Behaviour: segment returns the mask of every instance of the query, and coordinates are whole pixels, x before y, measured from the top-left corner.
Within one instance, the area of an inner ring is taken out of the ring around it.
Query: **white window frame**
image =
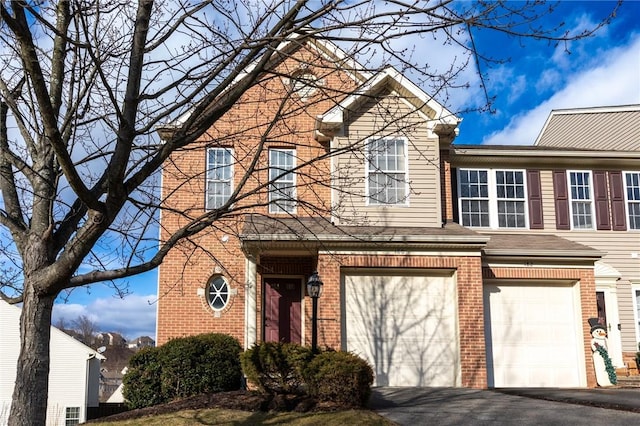
[[[529,229],[529,222],[527,176],[525,169],[517,169],[501,168],[497,169],[489,168],[472,168],[464,167],[457,170],[457,196],[459,220],[461,225],[472,228],[497,229],[505,229],[522,230]],[[488,192],[487,197],[463,197],[461,187],[461,173],[465,171],[482,172],[487,172],[487,186]],[[524,207],[523,211],[524,217],[524,225],[521,227],[500,226],[498,205],[500,201],[507,201],[522,202]],[[522,176],[523,197],[503,198],[498,198],[497,179],[497,173],[520,173]],[[468,200],[487,201],[489,222],[489,226],[477,226],[464,224],[463,202]]]
[[[409,172],[408,143],[407,138],[403,137],[386,137],[382,138],[372,138],[367,142],[365,152],[365,184],[366,206],[396,206],[405,207],[409,205]],[[404,160],[402,163],[404,170],[398,169],[387,169],[371,170],[372,161],[370,161],[372,144],[381,141],[398,141],[402,143],[404,152]],[[395,174],[399,175],[404,174],[402,181],[398,180],[398,187],[396,187],[396,192],[403,190],[404,193],[401,201],[393,203],[383,202],[374,199],[370,191],[370,177],[372,173],[382,175]]]
[[[637,198],[633,198],[629,197],[630,191],[627,179],[630,175],[637,175],[638,184],[639,188],[636,190],[640,191],[640,171],[627,171],[623,173],[624,179],[625,215],[628,224],[627,229],[633,231],[640,231],[640,227],[636,228],[632,227],[632,225],[636,221],[632,221],[631,210],[631,205],[637,205],[640,210],[640,196]],[[634,189],[636,189],[634,184]]]
[[[591,170],[567,170],[567,183],[570,212],[570,222],[572,230],[595,230],[596,228],[595,203],[593,174]],[[588,175],[589,182],[588,191],[589,199],[579,198],[573,198],[573,190],[571,180],[571,174],[579,174]],[[591,226],[589,227],[577,227],[574,218],[574,203],[582,203],[589,206]]]
[[[81,416],[81,407],[65,407],[65,426],[71,426],[80,424]],[[73,410],[73,413],[70,411]]]
[[[228,306],[231,296],[231,289],[228,280],[224,276],[220,275],[213,275],[207,282],[205,290],[206,298],[207,302],[212,310],[216,312],[222,311]],[[220,288],[216,288],[212,298],[211,288],[216,280],[222,280],[224,286],[226,287],[226,291]],[[218,301],[222,302],[222,307],[217,307],[213,304]]]
[[[227,202],[234,190],[234,152],[232,148],[211,147],[206,149],[206,156],[205,197],[205,209],[208,210],[219,208]],[[211,164],[211,152],[224,152],[228,154],[229,164]],[[229,191],[228,195],[226,194],[212,194],[215,201],[211,204],[210,199],[211,199],[210,192],[212,187],[216,187],[221,184],[222,185],[228,185]],[[224,168],[229,168],[229,177],[224,177],[224,172],[222,177],[211,178],[210,173],[214,170],[220,169],[224,170]],[[216,200],[223,200],[219,202]]]
[[[296,214],[297,204],[296,172],[290,171],[296,169],[296,150],[285,148],[269,148],[268,153],[269,193],[269,213],[276,214]],[[274,159],[271,155],[275,153],[284,153],[292,159],[292,164],[288,165],[274,164]],[[284,190],[290,190],[290,194],[286,194],[278,188],[277,190],[277,185],[284,185]],[[276,196],[280,193],[283,195]]]

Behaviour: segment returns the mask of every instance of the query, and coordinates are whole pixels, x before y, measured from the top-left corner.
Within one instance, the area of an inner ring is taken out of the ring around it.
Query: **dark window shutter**
[[[451,168],[451,185],[452,197],[453,221],[456,223],[461,223],[459,216],[459,211],[458,192],[457,183],[458,179],[457,172],[458,168]]]
[[[606,171],[593,171],[595,207],[597,230],[610,230],[611,226],[609,208],[609,201],[607,187],[607,180]]]
[[[564,170],[553,170],[553,182],[555,202],[556,229],[561,230],[566,230],[570,229],[569,206],[569,202],[567,186],[566,171]]]
[[[539,170],[527,170],[527,184],[528,196],[529,218],[529,225],[530,229],[544,229],[543,216],[542,193],[541,189],[540,174]]]
[[[612,215],[613,229],[615,231],[627,231],[626,222],[625,202],[624,195],[624,189],[623,176],[621,171],[609,171],[609,185]]]

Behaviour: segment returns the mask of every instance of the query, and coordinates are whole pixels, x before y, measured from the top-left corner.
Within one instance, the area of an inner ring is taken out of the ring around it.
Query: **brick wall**
[[[321,271],[324,284],[323,296],[319,305],[319,317],[324,319],[319,324],[318,344],[339,348],[341,343],[340,284],[341,268],[386,268],[455,269],[458,298],[458,314],[460,345],[461,383],[463,387],[485,388],[487,384],[484,331],[483,304],[483,296],[480,257],[398,256],[332,255],[322,254],[318,257],[318,270]]]

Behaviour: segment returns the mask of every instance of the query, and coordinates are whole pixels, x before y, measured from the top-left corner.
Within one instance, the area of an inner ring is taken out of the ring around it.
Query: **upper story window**
[[[626,192],[625,190],[626,198],[627,212],[629,224],[629,229],[640,230],[640,172],[625,172],[625,182]]]
[[[503,228],[527,228],[527,212],[525,184],[525,172],[521,170],[459,169],[458,174],[458,180],[459,208],[461,224],[465,226],[474,227]]]
[[[387,138],[383,139],[371,139],[367,145],[367,172],[368,200],[369,204],[384,205],[403,205],[407,203],[408,187],[407,142],[402,138]]]
[[[568,171],[569,181],[570,208],[571,210],[571,221],[573,229],[593,229],[593,190],[591,180],[591,171]]]
[[[206,209],[213,209],[222,207],[228,200],[232,192],[233,168],[232,164],[233,158],[233,153],[232,149],[226,148],[207,148],[206,185]]]
[[[295,213],[296,203],[296,188],[295,175],[292,171],[295,167],[296,150],[292,149],[269,149],[269,179],[270,183],[269,200],[269,213]]]

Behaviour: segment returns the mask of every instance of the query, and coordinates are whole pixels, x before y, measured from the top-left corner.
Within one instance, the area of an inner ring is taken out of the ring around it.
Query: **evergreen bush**
[[[241,355],[242,369],[249,382],[255,385],[263,392],[271,394],[301,394],[305,393],[302,372],[313,356],[310,348],[291,343],[264,342],[255,345]]]
[[[172,339],[164,345],[156,348],[143,349],[131,358],[128,371],[123,380],[124,386],[123,394],[130,408],[140,408],[194,395],[241,389],[241,375],[240,358],[241,346],[235,338],[224,334],[202,334],[194,336]]]
[[[362,407],[366,405],[371,393],[371,386],[373,382],[373,370],[367,361],[351,353],[342,351],[326,351],[315,356],[304,371],[309,394],[321,401],[328,401],[348,406]]]

